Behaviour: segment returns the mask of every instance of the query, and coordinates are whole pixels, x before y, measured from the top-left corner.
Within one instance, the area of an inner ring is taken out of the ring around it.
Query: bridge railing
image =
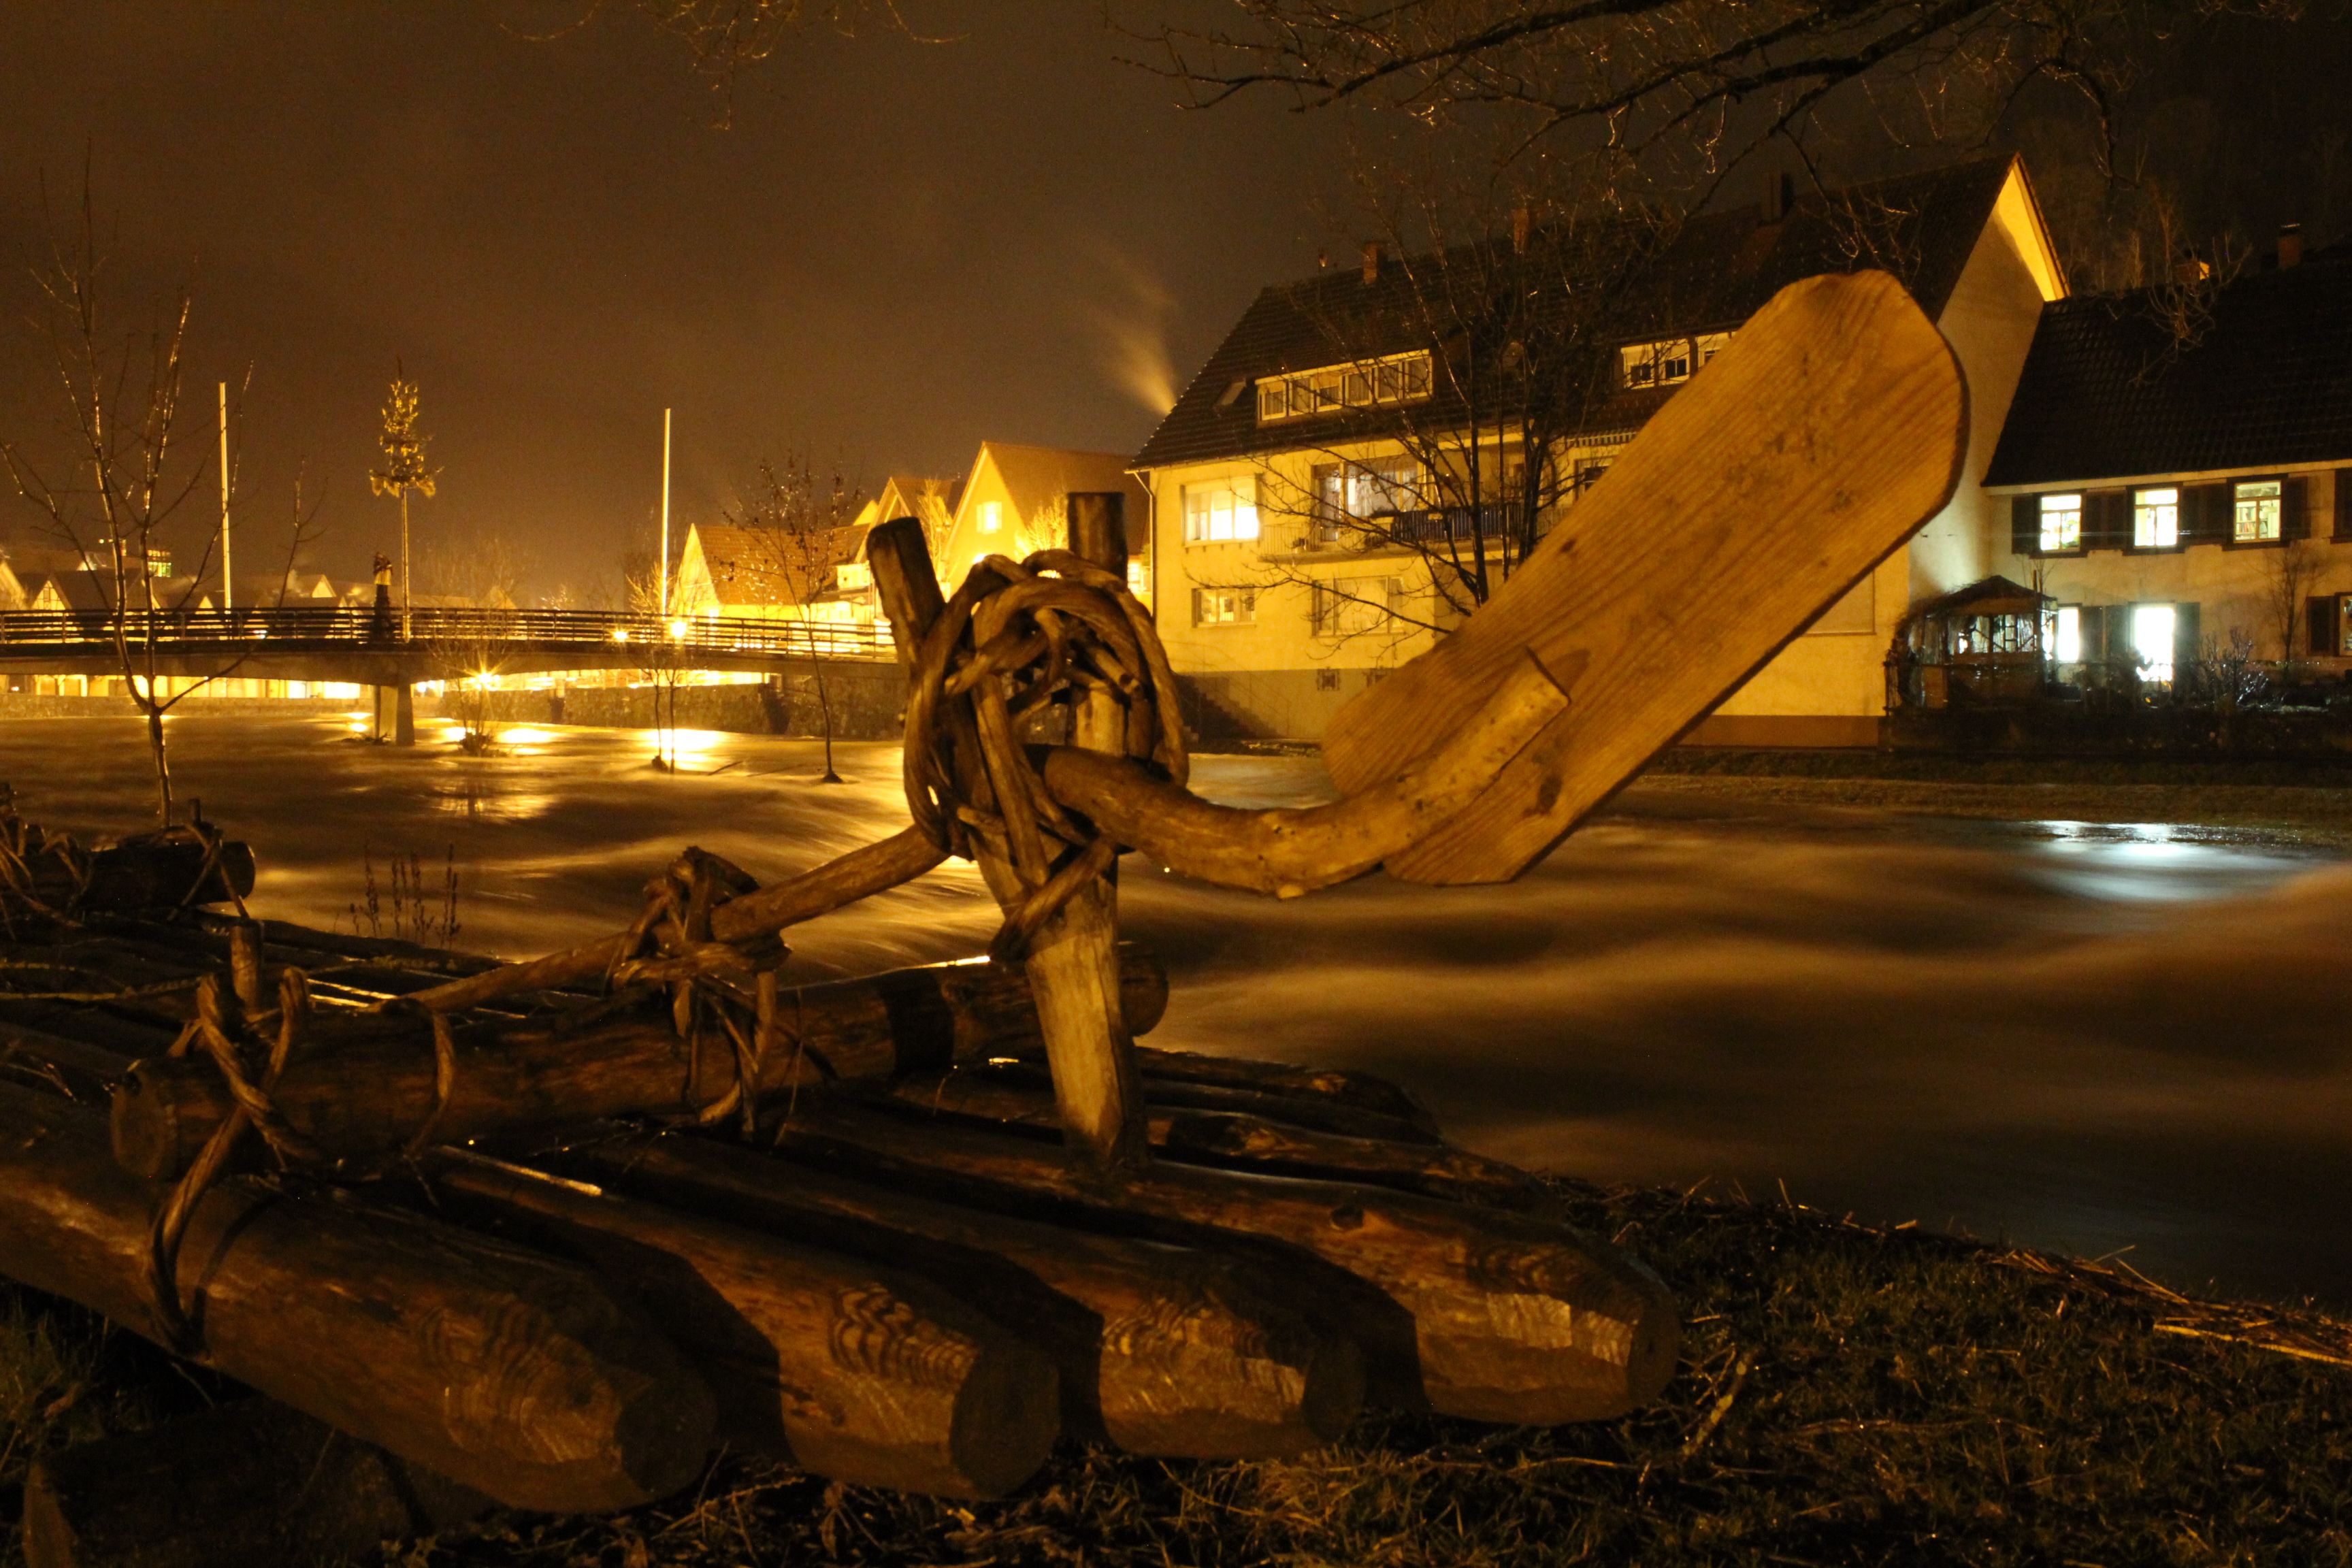
[[[371,606],[300,605],[232,610],[130,611],[0,611],[0,647],[38,646],[67,650],[112,645],[119,620],[134,646],[153,641],[160,649],[234,646],[404,649],[421,647],[488,652],[503,646],[541,652],[568,646],[597,650],[604,666],[623,648],[641,654],[647,668],[689,666],[696,653],[887,660],[897,657],[887,623],[701,616],[660,617],[619,612],[499,609],[434,606],[383,612]]]

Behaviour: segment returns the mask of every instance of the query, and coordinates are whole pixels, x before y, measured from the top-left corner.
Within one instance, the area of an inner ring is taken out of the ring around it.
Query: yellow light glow
[[[669,625],[669,635],[673,640],[682,640],[688,634],[690,628],[688,621],[682,618],[673,620]]]
[[[612,640],[620,644],[625,644],[629,639],[627,628],[616,627],[612,632]]]
[[[522,727],[505,730],[497,737],[501,744],[530,745],[544,743],[555,738],[552,732],[534,728]]]

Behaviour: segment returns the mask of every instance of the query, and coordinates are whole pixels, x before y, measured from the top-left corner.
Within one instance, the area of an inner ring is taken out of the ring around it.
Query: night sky
[[[1205,114],[1178,110],[1171,85],[1120,62],[1137,50],[1077,0],[920,3],[907,14],[939,43],[874,29],[850,39],[815,30],[738,84],[730,129],[683,47],[618,3],[551,43],[516,36],[580,14],[552,4],[236,5],[152,0],[0,7],[1,434],[41,450],[58,422],[45,346],[28,332],[28,261],[41,246],[41,180],[60,214],[77,203],[88,150],[120,322],[135,327],[184,279],[194,290],[191,433],[208,428],[215,380],[252,374],[242,423],[240,574],[282,547],[298,460],[324,500],[317,567],[354,575],[394,537],[395,508],[366,494],[379,407],[397,358],[420,384],[442,493],[416,506],[419,546],[488,530],[510,542],[536,589],[602,586],[657,502],[661,407],[677,407],[676,519],[709,518],[761,460],[800,452],[872,481],[895,469],[961,474],[982,438],[1135,450],[1156,421],[1151,384],[1189,375],[1258,286],[1310,268],[1336,232],[1318,197],[1332,187],[1337,129],[1259,101]],[[29,539],[28,514],[11,499],[10,534]]]
[[[527,592],[610,592],[624,552],[650,545],[663,405],[677,409],[677,529],[731,502],[761,461],[799,455],[871,487],[891,470],[961,474],[982,438],[1132,450],[1256,289],[1352,250],[1349,138],[1389,135],[1265,97],[1186,112],[1172,84],[1124,62],[1149,50],[1106,27],[1100,0],[898,0],[925,41],[877,25],[853,39],[810,28],[739,81],[730,119],[681,43],[614,0],[337,0],[326,5],[14,0],[0,16],[0,437],[53,452],[58,413],[45,346],[26,331],[43,199],[69,217],[89,157],[118,324],[137,327],[184,281],[194,291],[189,435],[208,433],[214,381],[243,382],[239,574],[281,558],[298,463],[306,461],[324,536],[306,564],[353,576],[394,540],[395,508],[367,494],[379,409],[396,361],[419,383],[442,491],[416,510],[421,553],[496,534],[520,562]],[[2232,16],[2118,37],[2124,163],[2170,180],[2190,237],[2234,227],[2246,255],[2297,217],[2323,245],[2352,226],[2352,36],[2341,0],[2317,0],[2298,23]],[[2023,147],[2079,277],[2114,279],[2117,211],[2072,95],[2038,89],[1996,126],[1993,144]],[[1984,145],[1895,147],[1853,98],[1822,162],[1864,174],[1982,152]],[[1232,17],[1224,0],[1117,0],[1122,19]],[[9,498],[0,537],[31,540],[31,515]],[[191,557],[205,521],[191,515],[178,544]]]

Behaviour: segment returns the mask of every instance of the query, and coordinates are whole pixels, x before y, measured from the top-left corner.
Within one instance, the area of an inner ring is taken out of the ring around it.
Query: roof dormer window
[[[1433,356],[1427,350],[1405,353],[1261,378],[1257,382],[1257,418],[1261,424],[1337,412],[1344,409],[1384,406],[1425,400],[1432,395]]]

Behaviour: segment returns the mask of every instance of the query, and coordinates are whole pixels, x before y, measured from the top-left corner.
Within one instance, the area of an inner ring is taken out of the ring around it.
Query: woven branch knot
[[[922,641],[911,672],[904,750],[905,788],[912,821],[942,850],[971,859],[981,848],[1009,867],[1019,887],[997,889],[1006,917],[990,950],[1001,961],[1019,959],[1043,924],[1090,882],[1108,874],[1122,848],[1053,799],[1027,744],[1063,724],[1085,727],[1080,742],[1142,762],[1181,785],[1190,772],[1175,680],[1151,616],[1119,575],[1066,550],[1048,550],[1017,562],[992,555],[974,566]]]

